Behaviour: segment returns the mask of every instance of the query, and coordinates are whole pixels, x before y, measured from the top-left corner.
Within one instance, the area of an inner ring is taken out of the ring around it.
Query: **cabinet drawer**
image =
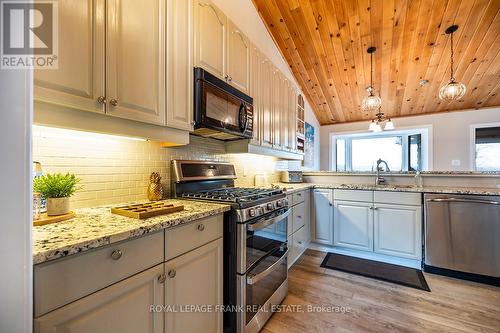
[[[34,313],[36,317],[69,303],[160,263],[163,262],[163,249],[164,233],[163,231],[135,239],[126,241],[77,255],[34,266]],[[117,256],[118,252],[122,254]]]
[[[374,191],[374,202],[377,203],[397,204],[404,205],[421,205],[421,193],[405,192],[376,191]]]
[[[304,202],[307,192],[308,191],[300,191],[292,193],[293,198],[292,199],[292,205],[295,205]]]
[[[335,189],[334,192],[334,200],[359,201],[357,202],[372,202],[373,200],[373,191],[361,190],[349,190]]]
[[[299,229],[305,224],[308,217],[306,214],[305,203],[303,202],[293,207],[292,218],[292,233],[296,232]]]
[[[165,231],[165,260],[169,260],[182,254],[190,251],[223,236],[223,214],[209,217],[184,225],[171,229]]]

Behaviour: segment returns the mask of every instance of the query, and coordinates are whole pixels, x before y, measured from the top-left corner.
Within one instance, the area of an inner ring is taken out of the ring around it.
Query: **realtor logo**
[[[0,69],[23,69],[27,68],[44,69],[57,69],[58,65],[58,59],[57,55],[58,47],[58,30],[57,1],[37,1],[34,3],[30,1],[20,1],[0,0],[0,8],[1,50]]]

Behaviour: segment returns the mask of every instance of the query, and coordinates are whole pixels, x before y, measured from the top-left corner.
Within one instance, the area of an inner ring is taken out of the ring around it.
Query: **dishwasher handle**
[[[453,202],[472,203],[486,204],[495,205],[500,205],[500,201],[486,200],[479,200],[460,198],[435,198],[431,199],[426,199],[426,202]]]

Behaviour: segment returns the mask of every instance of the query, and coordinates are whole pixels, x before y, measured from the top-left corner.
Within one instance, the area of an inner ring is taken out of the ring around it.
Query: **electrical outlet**
[[[457,167],[461,165],[461,161],[459,160],[452,160],[451,163],[451,165]]]

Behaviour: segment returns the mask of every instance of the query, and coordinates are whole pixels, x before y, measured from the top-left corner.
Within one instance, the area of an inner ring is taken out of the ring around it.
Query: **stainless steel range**
[[[172,161],[172,196],[197,200],[205,200],[231,204],[232,209],[224,215],[224,304],[227,309],[234,310],[224,312],[224,332],[259,332],[272,314],[271,307],[280,304],[288,292],[287,253],[288,255],[287,238],[288,217],[290,213],[285,193],[278,189],[240,188],[234,186],[235,172],[233,164],[218,162],[176,160]]]

